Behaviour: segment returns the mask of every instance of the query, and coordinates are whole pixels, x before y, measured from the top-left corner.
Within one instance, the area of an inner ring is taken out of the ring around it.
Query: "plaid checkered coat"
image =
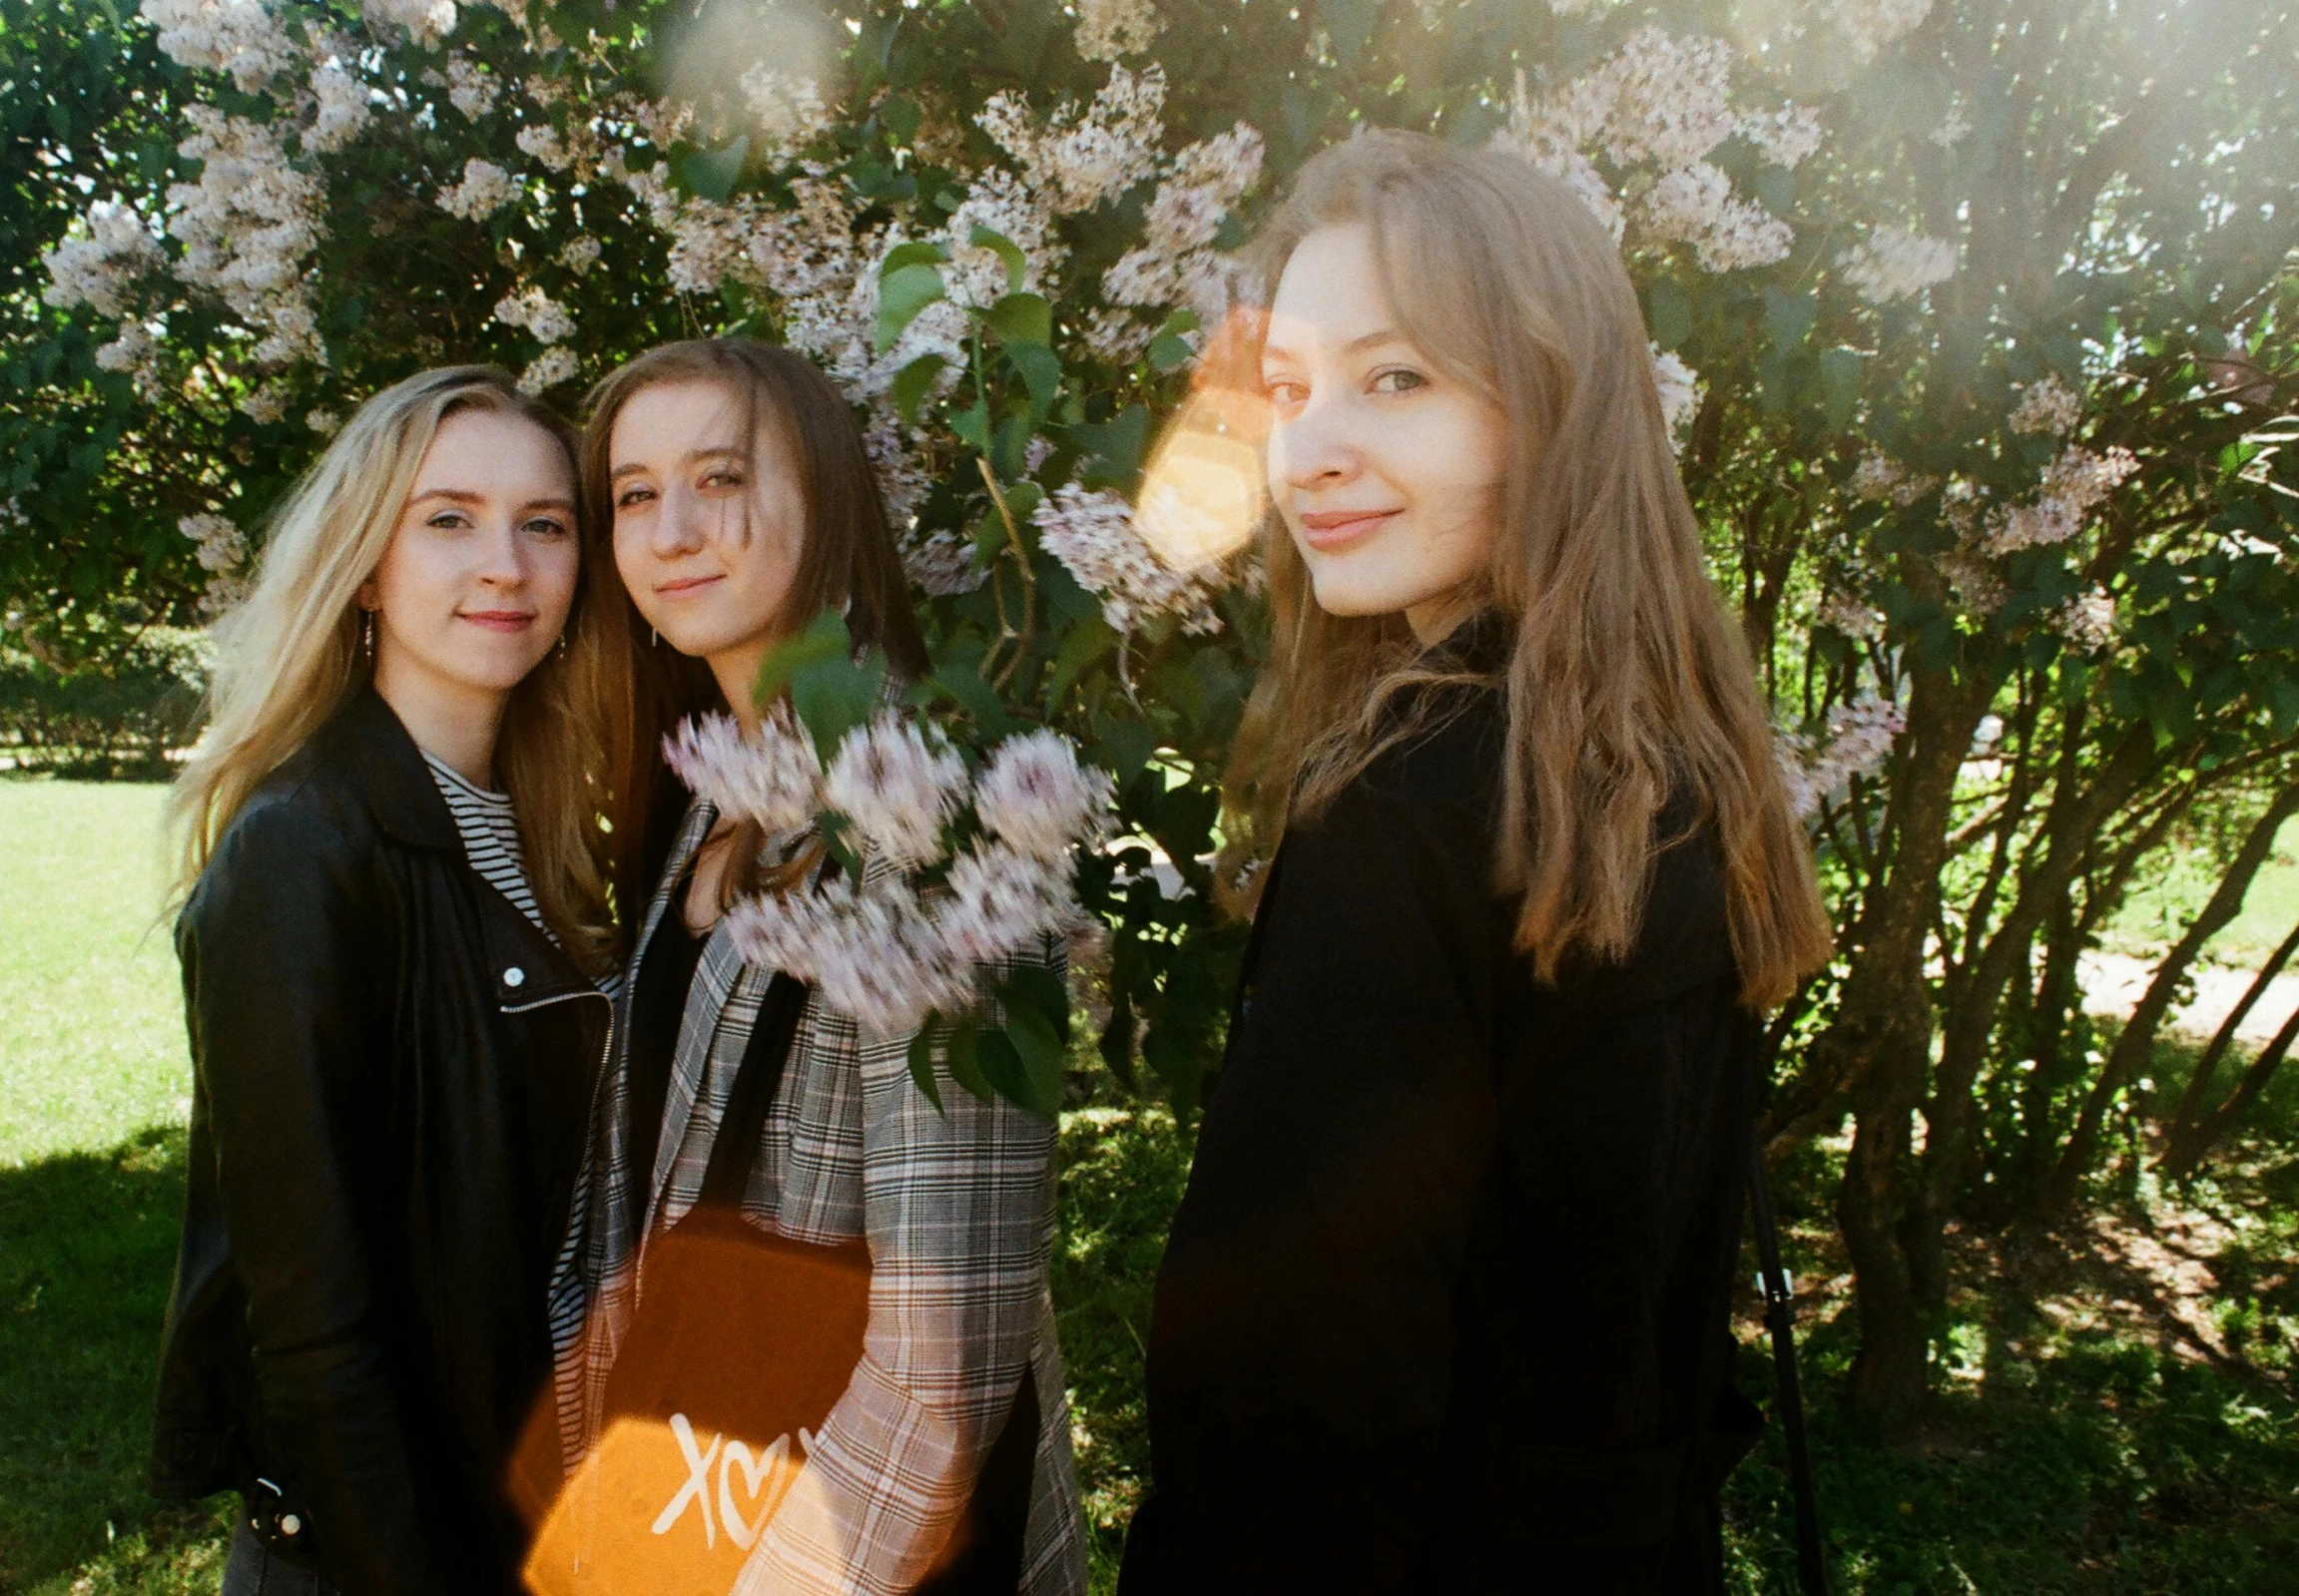
[[[828,1244],[865,1238],[873,1266],[863,1357],[807,1455],[814,1491],[793,1491],[751,1554],[735,1590],[743,1596],[793,1592],[893,1596],[918,1582],[968,1500],[974,1478],[1012,1403],[1025,1366],[1033,1372],[1042,1414],[1019,1588],[1027,1596],[1081,1596],[1086,1586],[1083,1529],[1069,1443],[1070,1420],[1047,1278],[1054,1219],[1053,1126],[1017,1107],[946,1086],[940,1113],[918,1092],[906,1068],[907,1037],[871,1038],[810,994],[757,1154],[742,1213],[752,1223],[797,1241]],[[630,1170],[629,1012],[640,961],[716,811],[701,799],[691,804],[650,905],[618,1003],[618,1036],[595,1099],[589,1145],[551,1295],[561,1441],[571,1467],[600,1433],[605,1380],[645,1283],[644,1239],[681,1218],[698,1200],[717,1127],[774,970],[744,963],[721,925],[706,941],[687,997],[653,1170]],[[984,992],[1011,967],[976,970]],[[1060,945],[1050,942],[1040,960],[1059,967]],[[866,879],[895,868],[871,858]]]

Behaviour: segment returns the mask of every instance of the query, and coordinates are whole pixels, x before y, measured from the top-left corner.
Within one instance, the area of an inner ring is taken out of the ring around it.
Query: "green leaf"
[[[714,203],[724,203],[730,198],[749,153],[749,135],[743,135],[717,152],[697,152],[687,157],[680,167],[680,174],[687,190],[695,196]]]
[[[799,671],[825,661],[850,659],[853,651],[852,639],[843,615],[835,609],[826,608],[801,632],[775,647],[762,663],[753,691],[754,703],[763,710],[783,694]]]
[[[1839,345],[1822,351],[1819,358],[1819,372],[1823,396],[1823,407],[1831,425],[1840,430],[1848,426],[1859,403],[1864,357],[1859,350]]]
[[[928,305],[947,296],[945,285],[937,267],[923,262],[915,262],[898,267],[881,277],[876,324],[876,350],[881,353],[892,347],[912,320]]]
[[[1022,1076],[1020,1093],[1007,1093],[1021,1107],[1050,1119],[1059,1113],[1067,1051],[1052,1022],[1034,1008],[1011,1010],[1003,1037],[1018,1056]]]
[[[1066,984],[1053,970],[1039,965],[1025,965],[1016,969],[999,984],[998,994],[1010,1017],[1018,1008],[1033,1011],[1049,1022],[1065,1043],[1069,1022],[1069,1002]]]
[[[1147,351],[1147,357],[1153,368],[1162,373],[1170,373],[1182,367],[1192,358],[1195,352],[1187,340],[1177,335],[1165,334],[1152,339]]]
[[[983,318],[1002,340],[1050,343],[1052,335],[1052,318],[1050,305],[1040,294],[1019,291],[1006,293],[983,313]]]
[[[1050,407],[1058,396],[1062,374],[1061,361],[1046,343],[1014,340],[1005,343],[1006,356],[1021,375],[1034,403],[1041,412]]]
[[[971,231],[969,242],[973,247],[988,249],[998,255],[1004,265],[1009,293],[1021,291],[1027,268],[1026,259],[1019,247],[1003,235],[985,226],[977,224]]]
[[[945,1051],[945,1058],[952,1080],[980,1101],[990,1101],[995,1091],[980,1067],[978,1044],[981,1036],[976,1021],[970,1017],[961,1018],[952,1028]]]
[[[884,658],[874,652],[860,664],[849,658],[824,660],[803,667],[793,678],[790,689],[793,707],[815,742],[820,758],[828,765],[848,732],[864,722],[882,706],[885,669]]]
[[[1647,286],[1646,297],[1648,326],[1653,340],[1664,350],[1676,349],[1690,336],[1692,321],[1691,300],[1681,285],[1670,277],[1657,277]]]
[[[1802,341],[1814,323],[1818,310],[1818,297],[1810,292],[1791,294],[1767,285],[1765,292],[1766,307],[1764,323],[1768,344],[1773,350],[1785,350]]]
[[[936,377],[947,363],[940,353],[927,352],[906,364],[890,383],[889,393],[899,416],[905,426],[915,425],[917,412]]]
[[[940,265],[948,260],[947,251],[937,243],[917,241],[903,244],[890,251],[879,266],[880,283],[891,274],[913,265]]]
[[[934,1077],[934,1042],[942,1028],[937,1015],[930,1012],[909,1043],[907,1051],[908,1070],[913,1083],[939,1113],[946,1114]]]
[[[1097,611],[1067,631],[1057,652],[1047,694],[1048,714],[1058,715],[1069,692],[1083,671],[1115,646],[1118,636]]]
[[[1318,16],[1327,29],[1336,61],[1345,67],[1353,63],[1369,41],[1379,16],[1382,0],[1319,0]]]
[[[905,97],[893,97],[880,106],[880,121],[896,145],[906,145],[911,141],[922,119],[922,113],[916,102]]]
[[[987,403],[978,399],[965,410],[950,417],[950,425],[956,435],[979,453],[987,454],[990,449],[990,417]]]
[[[1107,423],[1084,423],[1068,428],[1069,438],[1086,457],[1079,470],[1082,483],[1089,488],[1112,486],[1129,490],[1141,469],[1151,433],[1152,419],[1146,405],[1131,405]]]

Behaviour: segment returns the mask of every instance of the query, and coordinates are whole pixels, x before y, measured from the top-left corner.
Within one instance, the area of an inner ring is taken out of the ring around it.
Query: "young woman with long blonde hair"
[[[1755,1426],[1730,1382],[1728,1322],[1762,1022],[1830,945],[1805,843],[1777,779],[1751,666],[1711,584],[1662,418],[1636,298],[1608,235],[1565,188],[1507,156],[1377,131],[1314,158],[1258,245],[1271,295],[1258,372],[1271,404],[1269,566],[1275,637],[1230,773],[1232,833],[1268,857],[1229,1046],[1157,1287],[1148,1364],[1154,1486],[1132,1526],[1122,1590],[1156,1592],[1721,1591],[1718,1485]]]
[[[583,571],[573,441],[567,424],[492,368],[456,367],[413,376],[362,405],[279,511],[251,598],[225,621],[212,725],[174,795],[183,839],[177,931],[195,1076],[187,1212],[164,1341],[152,1476],[160,1493],[184,1498],[237,1488],[245,1499],[223,1586],[228,1596],[333,1589],[357,1593],[512,1592],[524,1546],[504,1478],[516,1436],[548,1377],[545,1290],[579,1159],[589,1088],[604,1046],[614,954],[597,769],[582,731],[600,645]]]

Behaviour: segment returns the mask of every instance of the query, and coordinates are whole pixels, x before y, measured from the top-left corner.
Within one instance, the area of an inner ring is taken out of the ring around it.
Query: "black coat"
[[[151,1485],[161,1495],[189,1497],[240,1487],[274,1543],[321,1569],[347,1594],[514,1590],[522,1537],[503,1491],[507,1456],[549,1373],[545,1293],[573,1182],[610,1005],[554,944],[470,868],[453,820],[412,741],[382,699],[363,690],[256,793],[227,829],[176,927],[196,1081],[181,1255],[163,1341]]]
[[[1495,693],[1464,692],[1462,713],[1381,758],[1317,819],[1292,826],[1263,895],[1226,1058],[1156,1287],[1147,1375],[1154,1481],[1127,1543],[1123,1596],[1269,1592],[1721,1592],[1717,1484],[1754,1434],[1755,1412],[1728,1384],[1729,1321],[1760,1026],[1737,1002],[1719,859],[1699,835],[1661,855],[1638,947],[1620,966],[1575,969],[1542,986],[1510,944],[1515,907],[1492,890],[1503,716]]]

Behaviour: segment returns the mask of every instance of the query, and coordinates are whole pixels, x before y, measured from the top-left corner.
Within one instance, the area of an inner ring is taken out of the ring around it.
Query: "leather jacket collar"
[[[462,847],[459,832],[416,744],[390,706],[370,684],[357,690],[312,739],[311,751],[320,761],[347,771],[379,826],[395,839],[419,847],[453,850]]]

